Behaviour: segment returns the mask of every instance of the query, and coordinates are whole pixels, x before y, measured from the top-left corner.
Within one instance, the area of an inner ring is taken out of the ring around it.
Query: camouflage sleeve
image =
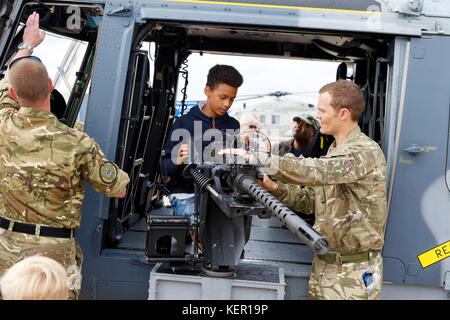
[[[78,120],[76,120],[75,125],[74,123],[73,129],[77,130],[81,132],[84,132],[84,123]]]
[[[0,110],[6,108],[10,108],[19,109],[19,106],[17,102],[11,96],[9,91],[10,85],[8,80],[5,76],[0,82]]]
[[[86,135],[83,135],[83,145],[87,142],[89,147],[84,149],[81,155],[80,153],[79,165],[83,178],[98,192],[102,193],[110,197],[116,197],[121,193],[129,182],[129,177],[127,173],[123,171],[115,164],[107,160],[97,143]]]
[[[339,184],[351,183],[356,181],[374,169],[378,164],[375,156],[369,151],[360,151],[331,157],[327,156],[319,158],[308,158],[298,157],[300,158],[272,156],[265,166],[266,173],[283,182],[292,184],[310,186],[319,186]]]
[[[278,187],[276,191],[271,194],[276,197],[285,205],[292,210],[301,212],[307,214],[313,214],[315,209],[314,200],[315,193],[313,188],[306,187],[297,185],[287,184],[277,181]]]

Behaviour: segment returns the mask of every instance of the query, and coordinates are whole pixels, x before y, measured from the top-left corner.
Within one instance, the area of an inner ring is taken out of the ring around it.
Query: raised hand
[[[45,32],[39,30],[39,14],[35,12],[29,16],[27,20],[26,25],[23,36],[23,41],[27,43],[32,47],[34,48],[40,44],[44,40],[45,36]]]

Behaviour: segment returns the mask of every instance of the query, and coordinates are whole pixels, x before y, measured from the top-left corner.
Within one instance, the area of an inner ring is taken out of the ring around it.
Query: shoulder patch
[[[117,178],[117,168],[112,162],[108,161],[102,164],[99,169],[99,173],[101,180],[105,183],[110,184],[114,182]]]

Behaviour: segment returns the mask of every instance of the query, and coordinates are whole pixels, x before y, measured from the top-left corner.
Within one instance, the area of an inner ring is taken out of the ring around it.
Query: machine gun
[[[293,233],[311,248],[317,254],[327,253],[329,245],[327,240],[296,214],[256,183],[256,179],[262,179],[264,174],[262,165],[251,163],[247,161],[225,161],[225,163],[206,162],[199,164],[191,163],[184,168],[183,175],[187,177],[192,177],[195,188],[195,217],[193,225],[189,225],[188,218],[150,216],[149,222],[149,235],[163,225],[167,228],[162,233],[160,228],[158,236],[165,232],[176,238],[177,248],[176,252],[167,248],[166,253],[170,252],[177,257],[171,257],[157,252],[157,248],[154,243],[148,243],[148,248],[153,248],[152,252],[147,250],[148,261],[169,261],[202,262],[202,271],[206,274],[214,276],[230,276],[234,274],[245,245],[250,236],[251,217],[255,215],[262,219],[267,219],[274,215]],[[185,234],[188,230],[195,234],[193,245],[195,252],[183,255]],[[200,242],[202,249],[202,254],[197,250]],[[174,234],[178,231],[178,237]]]

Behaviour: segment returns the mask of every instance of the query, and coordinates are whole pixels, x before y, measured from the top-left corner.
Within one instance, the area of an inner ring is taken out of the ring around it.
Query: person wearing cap
[[[272,153],[281,156],[290,153],[297,157],[304,154],[313,139],[314,136],[320,127],[320,123],[317,119],[310,115],[305,114],[301,114],[293,118],[293,120],[296,124],[292,130],[293,138],[276,144],[272,148]]]
[[[95,141],[83,132],[69,127],[60,122],[50,110],[50,97],[53,87],[45,66],[39,58],[31,55],[33,49],[44,40],[45,34],[39,30],[39,15],[35,11],[27,20],[23,35],[24,44],[20,45],[8,68],[7,74],[0,82],[0,168],[0,274],[17,262],[28,256],[41,255],[51,258],[61,263],[68,273],[69,277],[81,277],[82,254],[80,247],[74,238],[74,230],[80,226],[81,218],[81,208],[86,181],[97,191],[109,197],[125,197],[129,176],[115,164],[107,160],[99,146]],[[76,299],[81,288],[78,283],[70,288],[70,299]]]

